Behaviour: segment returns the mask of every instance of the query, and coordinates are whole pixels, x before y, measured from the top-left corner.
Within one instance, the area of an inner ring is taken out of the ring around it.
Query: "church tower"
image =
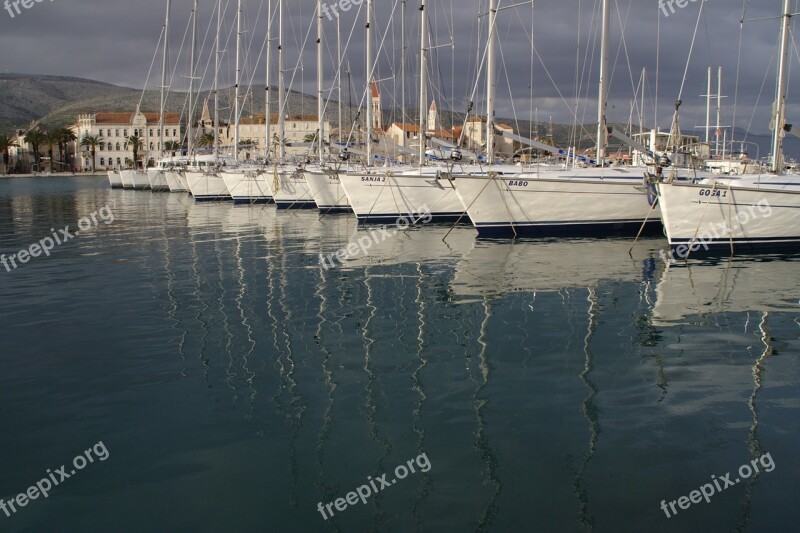
[[[427,126],[429,132],[441,130],[441,125],[437,108],[435,100],[433,100],[430,107],[428,113]]]
[[[372,126],[373,130],[383,130],[382,117],[382,111],[380,95],[378,89],[377,83],[373,80],[371,85],[372,103],[372,119],[373,123]]]

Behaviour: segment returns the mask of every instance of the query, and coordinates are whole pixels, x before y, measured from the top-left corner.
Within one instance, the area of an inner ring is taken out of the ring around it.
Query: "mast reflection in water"
[[[560,531],[793,530],[798,520],[794,489],[800,449],[798,354],[800,279],[797,259],[781,257],[691,262],[666,268],[657,257],[664,240],[643,240],[632,249],[630,240],[494,242],[476,240],[472,228],[430,225],[404,231],[334,269],[323,270],[318,260],[364,235],[352,216],[276,211],[274,206],[196,205],[189,197],[107,189],[101,179],[81,178],[58,180],[4,180],[0,185],[0,242],[3,253],[13,253],[42,237],[50,227],[68,224],[114,200],[116,220],[11,273],[0,272],[2,342],[0,388],[6,430],[0,446],[0,494],[11,497],[40,478],[43,470],[102,439],[113,453],[108,461],[2,523],[2,530],[135,531]],[[768,476],[757,476],[668,520],[658,505],[768,451],[778,467]],[[324,521],[316,510],[317,502],[329,502],[422,452],[434,466]]]

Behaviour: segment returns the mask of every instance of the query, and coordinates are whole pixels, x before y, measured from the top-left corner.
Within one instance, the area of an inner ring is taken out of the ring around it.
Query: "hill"
[[[25,128],[32,122],[77,101],[111,95],[138,94],[135,90],[92,80],[72,77],[18,74],[0,74],[0,131],[9,133],[18,128]]]

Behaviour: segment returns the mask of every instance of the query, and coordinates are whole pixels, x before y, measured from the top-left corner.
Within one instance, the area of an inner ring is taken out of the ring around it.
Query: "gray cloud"
[[[138,88],[144,85],[163,22],[165,2],[158,0],[44,0],[12,19],[4,9],[0,14],[1,71],[78,76]],[[594,122],[598,56],[597,17],[599,0],[536,0],[532,29],[530,5],[501,11],[498,27],[502,56],[498,98],[498,115],[528,120],[531,108],[537,109],[540,120],[571,122],[571,109],[577,109],[579,121]],[[700,5],[697,1],[664,18],[656,0],[615,0],[612,9],[612,61],[614,65],[609,119],[627,123],[634,91],[643,67],[648,70],[648,85],[645,95],[645,121],[653,122],[657,57],[659,70],[659,125],[668,128],[672,107],[679,92]],[[431,28],[437,48],[432,53],[431,95],[463,111],[476,83],[476,65],[485,35],[477,16],[487,3],[474,0],[428,0]],[[704,99],[707,66],[723,65],[725,74],[724,124],[731,124],[735,90],[742,6],[741,0],[707,0],[684,87],[681,121],[685,131],[705,121]],[[766,132],[773,98],[778,23],[777,19],[745,23],[739,69],[737,126],[747,128],[753,116],[752,132]],[[314,0],[288,0],[286,14],[287,24],[285,44],[287,77],[296,76],[292,89],[314,93]],[[376,71],[387,107],[400,102],[400,0],[376,0],[376,40],[387,34]],[[343,32],[353,35],[346,55],[356,103],[364,83],[364,3],[341,15]],[[259,84],[264,80],[263,59],[255,64],[264,42],[266,0],[245,0],[245,41],[252,41],[245,73]],[[414,103],[416,91],[419,1],[407,1],[407,103]],[[182,45],[192,0],[173,0],[171,47],[174,62]],[[229,39],[221,73],[225,85],[233,82],[233,16],[236,0],[228,0],[224,33]],[[749,2],[746,18],[777,17],[782,1]],[[200,37],[206,36],[215,2],[200,1]],[[335,23],[324,20],[329,59],[334,57]],[[185,48],[173,87],[186,88]],[[213,27],[201,58],[201,73],[209,59]],[[326,60],[326,87],[332,86],[335,67]],[[790,97],[789,121],[800,113],[800,109]],[[540,60],[534,56],[532,73],[531,29]],[[475,104],[480,109],[484,90],[480,81]],[[157,86],[158,59],[148,85]],[[660,54],[657,54],[659,20],[661,32]],[[501,6],[515,4],[518,0],[501,0]],[[212,73],[208,70],[204,82],[207,87]],[[305,52],[299,49],[308,34]],[[533,102],[529,83],[533,77]]]

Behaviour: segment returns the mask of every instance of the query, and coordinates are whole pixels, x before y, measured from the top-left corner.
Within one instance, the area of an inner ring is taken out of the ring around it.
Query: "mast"
[[[321,165],[324,161],[323,146],[324,131],[323,110],[323,48],[322,43],[323,37],[322,0],[317,0],[317,93],[318,99],[317,103],[318,115],[318,121],[317,144],[319,162]]]
[[[722,66],[718,66],[718,78],[717,101],[716,111],[715,152],[715,156],[720,156],[720,146],[721,124],[721,101],[723,97],[722,94]]]
[[[599,91],[598,114],[597,146],[596,148],[598,164],[602,166],[606,155],[607,141],[606,116],[608,93],[609,69],[609,38],[610,16],[610,6],[608,0],[603,0],[602,5],[602,23],[601,46],[600,76]]]
[[[407,0],[401,0],[401,51],[400,55],[401,61],[401,124],[405,125],[405,53],[406,49],[405,38],[406,1]],[[405,147],[406,143],[405,128],[403,128],[402,141],[403,139],[402,146]]]
[[[494,164],[494,148],[495,144],[494,127],[494,110],[496,87],[496,38],[495,31],[496,27],[497,5],[497,0],[490,0],[489,11],[488,49],[487,52],[487,97],[486,152],[487,164]]]
[[[420,68],[419,107],[419,131],[418,135],[419,143],[419,163],[422,167],[426,164],[425,149],[426,151],[425,138],[427,127],[427,19],[426,0],[421,0],[420,15],[420,36],[421,41],[420,48]]]
[[[285,147],[284,143],[285,123],[285,112],[284,108],[285,104],[284,81],[283,46],[284,31],[283,14],[285,0],[279,0],[279,25],[278,48],[278,81],[279,85],[278,89],[279,93],[278,98],[278,131],[279,159],[282,164],[285,159]]]
[[[712,68],[709,66],[707,70],[707,82],[706,107],[705,141],[706,145],[710,145],[711,114],[712,100]]]
[[[338,13],[336,15],[337,37],[337,90],[338,94],[337,98],[338,102],[338,130],[337,141],[341,143],[342,130],[343,124],[342,99],[342,78],[341,74],[342,64],[341,36],[340,17]]]
[[[191,157],[193,150],[193,124],[194,94],[195,63],[197,28],[197,0],[194,0],[193,4],[192,19],[192,42],[190,56],[190,69],[189,106],[187,130],[187,156]]]
[[[167,0],[166,5],[166,11],[164,29],[164,41],[162,61],[161,87],[160,96],[159,131],[159,150],[161,156],[165,152],[164,140],[164,126],[165,96],[167,72],[169,24],[171,0]]]
[[[640,116],[640,128],[639,132],[640,136],[640,142],[644,145],[644,132],[645,98],[645,89],[647,78],[646,68],[643,68],[642,73],[641,93]]]
[[[367,163],[368,167],[372,165],[372,143],[373,121],[373,103],[371,99],[372,93],[372,64],[373,60],[372,43],[372,32],[371,25],[373,10],[373,0],[367,0],[367,4],[366,15],[367,19],[366,26],[366,66],[367,88],[366,123],[366,143]]]
[[[219,125],[219,114],[218,83],[221,49],[220,51],[221,15],[221,0],[218,0],[217,11],[217,23],[215,59],[215,69],[213,86],[214,100],[214,117],[213,121],[214,129],[214,155],[216,161],[219,157],[220,138],[219,134],[220,130]]]
[[[270,132],[271,134],[271,118],[270,114],[271,94],[270,88],[271,78],[270,69],[272,41],[271,33],[272,29],[272,0],[268,0],[267,19],[267,34],[265,68],[266,72],[265,87],[265,163],[269,156],[271,141]]]
[[[772,172],[779,174],[783,174],[783,137],[785,122],[785,110],[788,74],[788,62],[790,22],[792,15],[792,0],[784,0],[784,11],[782,17],[782,25],[780,59],[778,71],[775,112],[773,118],[774,127],[773,138],[773,146],[772,151],[773,155]]]
[[[234,128],[234,142],[233,153],[234,163],[238,163],[239,157],[239,131],[240,81],[241,70],[240,65],[241,26],[241,0],[237,1],[237,11],[236,22],[237,26],[236,45],[236,58],[235,62],[236,66],[235,79]]]

